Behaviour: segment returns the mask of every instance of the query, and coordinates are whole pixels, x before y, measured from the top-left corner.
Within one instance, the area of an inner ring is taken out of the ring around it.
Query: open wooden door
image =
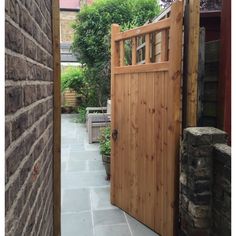
[[[111,169],[111,202],[163,236],[170,236],[175,234],[175,212],[178,205],[177,199],[178,167],[178,159],[180,132],[180,91],[182,40],[182,30],[183,8],[182,1],[178,1],[172,4],[170,17],[154,23],[121,33],[118,25],[112,25],[112,86],[111,90],[112,106],[112,146]],[[157,62],[153,59],[151,47],[156,33],[161,33],[162,37],[161,48],[161,61]],[[137,64],[137,43],[138,37],[145,37],[145,64]],[[132,65],[125,65],[125,46],[126,40],[132,40]]]

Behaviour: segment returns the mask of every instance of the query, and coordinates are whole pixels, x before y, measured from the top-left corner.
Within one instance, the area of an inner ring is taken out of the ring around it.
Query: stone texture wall
[[[225,145],[227,140],[227,136],[225,132],[215,128],[203,127],[205,128],[187,128],[184,132],[184,138],[182,144],[180,170],[180,227],[181,235],[192,236],[229,235],[227,234],[213,234],[215,222],[218,218],[213,214],[217,213],[221,214],[221,211],[216,209],[218,207],[216,203],[220,204],[222,206],[227,204],[228,199],[222,197],[218,190],[220,188],[230,192],[230,182],[229,178],[226,186],[224,181],[230,172],[229,166],[230,160],[228,163],[223,172],[218,172],[218,163],[220,158],[217,158],[218,153],[216,150],[217,145]],[[222,178],[222,185],[218,186],[218,180]],[[219,198],[219,193],[221,197],[221,202],[217,201]]]
[[[41,236],[48,235],[53,235],[53,186],[52,177],[53,171],[52,167],[53,153],[53,68],[52,45],[51,0],[6,0],[5,4],[5,44],[6,48],[5,53],[6,68],[5,73],[5,131],[5,147],[6,151],[5,160],[6,173],[5,177],[5,208],[6,222],[5,227],[6,235],[14,235],[18,236],[25,235],[36,235]]]
[[[231,149],[228,145],[224,144],[217,144],[214,146],[213,155],[214,160],[213,167],[213,182],[212,203],[212,236],[231,236]]]

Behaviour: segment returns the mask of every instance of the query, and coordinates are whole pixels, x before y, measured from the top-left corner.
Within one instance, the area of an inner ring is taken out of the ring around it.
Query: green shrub
[[[78,93],[82,92],[82,90],[84,86],[85,81],[84,80],[84,73],[82,68],[68,67],[68,69],[67,67],[63,73],[62,72],[61,79],[61,90],[63,91],[67,88],[73,89],[74,90]]]
[[[78,117],[77,121],[80,123],[85,123],[86,121],[86,109],[82,107],[81,107],[77,109]]]
[[[97,106],[98,104],[97,99],[98,101],[97,88],[92,82],[91,84],[89,77],[91,76],[86,67],[81,68],[69,67],[62,73],[61,78],[61,91],[63,92],[66,88],[72,89],[76,91],[79,101],[79,106],[83,108],[85,108],[88,106]]]
[[[100,147],[99,145],[100,149],[100,153],[103,155],[110,155],[111,153],[111,128],[109,127],[105,127],[107,128],[101,128],[99,141]]]

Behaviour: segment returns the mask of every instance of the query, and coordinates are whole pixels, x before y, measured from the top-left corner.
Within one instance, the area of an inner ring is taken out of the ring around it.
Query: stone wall
[[[219,166],[219,162],[224,162],[219,153],[218,147],[226,146],[227,136],[225,132],[215,128],[203,127],[205,128],[188,128],[184,130],[184,138],[182,144],[180,170],[180,225],[181,235],[192,236],[228,235],[231,234],[213,234],[215,225],[219,219],[216,214],[221,215],[221,209],[226,205],[227,210],[230,212],[229,200],[230,196],[230,180],[228,177],[230,174],[230,156],[227,160],[227,166],[218,171]],[[223,191],[228,194],[222,197],[222,192],[218,192],[218,190]],[[218,209],[217,203],[222,207]],[[225,227],[224,222],[221,226]],[[221,202],[217,201],[221,198]],[[222,182],[218,183],[219,179]],[[224,216],[228,217],[229,215]]]
[[[51,0],[7,0],[5,3],[5,41],[6,51],[5,60],[6,64],[5,73],[5,147],[6,151],[5,160],[6,173],[5,178],[5,217],[6,222],[5,227],[6,235],[31,235],[48,236],[53,235],[53,186],[52,177],[53,171],[52,167],[53,153],[53,68],[52,45]]]
[[[213,167],[213,176],[212,209],[212,236],[231,236],[231,149],[228,145],[224,144],[217,144],[214,146],[213,155],[214,160]]]

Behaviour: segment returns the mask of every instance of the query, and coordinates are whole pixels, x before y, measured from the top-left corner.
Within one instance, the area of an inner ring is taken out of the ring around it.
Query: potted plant
[[[104,164],[107,176],[107,180],[111,179],[110,178],[110,164],[111,146],[111,139],[110,141],[111,135],[111,131],[110,127],[106,127],[101,129],[99,141],[100,147],[100,152],[102,156],[103,164]]]

